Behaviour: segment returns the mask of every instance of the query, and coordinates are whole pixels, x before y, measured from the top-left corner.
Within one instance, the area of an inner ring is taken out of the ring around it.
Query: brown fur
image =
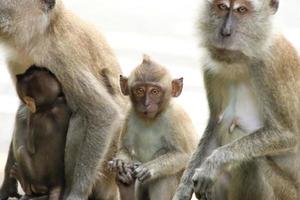
[[[73,112],[70,122],[67,138],[65,160],[66,186],[65,199],[72,200],[87,199],[92,190],[105,190],[98,199],[107,199],[107,194],[113,194],[112,199],[118,199],[118,191],[114,179],[114,174],[104,171],[106,161],[112,158],[115,151],[108,147],[108,141],[115,138],[114,134],[120,134],[118,125],[122,119],[122,108],[127,103],[122,96],[118,83],[118,78],[121,71],[115,56],[103,37],[98,32],[65,9],[61,1],[57,0],[56,4],[53,8],[46,6],[47,2],[40,0],[24,0],[13,2],[0,2],[1,11],[0,16],[0,38],[11,51],[8,61],[9,70],[12,75],[24,72],[27,68],[33,64],[47,67],[60,81],[69,106]],[[0,196],[4,198],[16,192],[14,180],[6,178],[1,189]],[[8,158],[7,169],[14,158]],[[103,176],[97,176],[99,168],[101,174],[105,174],[105,182]],[[21,122],[16,121],[16,130],[18,127]],[[112,187],[105,188],[108,181]],[[103,72],[109,71],[108,75],[103,76]]]
[[[300,161],[298,145],[300,141],[299,131],[300,109],[299,111],[300,97],[297,91],[300,87],[300,62],[298,54],[294,47],[282,36],[272,32],[271,16],[277,8],[275,2],[274,7],[270,7],[269,0],[255,2],[260,3],[260,9],[255,15],[242,20],[240,25],[226,44],[216,40],[209,45],[213,35],[206,28],[214,32],[219,30],[223,23],[222,18],[216,19],[211,11],[209,2],[204,7],[204,13],[212,13],[209,17],[200,18],[200,28],[203,44],[207,51],[204,69],[204,77],[210,111],[210,119],[206,130],[181,181],[181,183],[173,200],[190,200],[193,191],[199,199],[260,200],[296,200],[300,198],[299,187],[299,167]],[[227,186],[227,194],[221,198],[215,198],[211,192],[219,182],[223,172],[230,174]],[[225,48],[221,50],[215,46],[218,42]],[[263,30],[265,34],[258,34]]]
[[[117,155],[117,159],[121,160],[125,163],[141,163],[133,171],[133,176],[137,177],[139,173],[143,171],[150,174],[147,178],[142,180],[137,178],[135,182],[135,200],[142,200],[146,199],[155,200],[167,200],[172,198],[179,180],[188,160],[196,145],[197,134],[189,117],[182,109],[182,108],[174,103],[171,98],[172,92],[172,80],[170,75],[164,67],[151,60],[145,56],[143,63],[134,70],[131,74],[128,81],[128,86],[129,94],[132,99],[131,88],[136,82],[145,84],[149,83],[156,84],[160,84],[166,93],[162,111],[155,118],[150,120],[140,117],[134,108],[136,105],[132,101],[132,107],[128,113],[121,137],[120,147]]]

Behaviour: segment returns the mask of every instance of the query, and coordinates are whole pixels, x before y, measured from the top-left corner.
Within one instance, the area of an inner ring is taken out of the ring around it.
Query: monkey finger
[[[139,167],[134,171],[134,176],[137,178],[139,178],[148,170],[142,166],[141,166]]]
[[[134,181],[133,177],[130,175],[124,175],[123,177],[125,178],[122,180],[125,180],[125,183],[129,185],[133,183]]]
[[[142,163],[140,162],[134,162],[132,165],[133,170],[134,170],[140,166],[141,166]]]
[[[108,162],[108,167],[110,171],[112,171],[116,170],[115,162],[112,160]]]
[[[145,169],[140,175],[138,179],[140,182],[143,182],[149,178],[150,176],[151,175],[149,170]]]
[[[118,181],[124,184],[128,184],[128,182],[127,177],[119,174],[117,177]]]
[[[117,160],[116,166],[117,164],[117,170],[122,173],[124,173],[125,169],[124,171],[124,162],[121,160]]]

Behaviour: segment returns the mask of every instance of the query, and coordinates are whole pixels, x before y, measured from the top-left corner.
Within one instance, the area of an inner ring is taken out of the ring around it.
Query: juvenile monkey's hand
[[[208,157],[206,161],[202,164],[200,168],[196,169],[192,179],[194,187],[195,194],[198,200],[211,200],[212,198],[212,188],[216,180],[220,170],[220,166],[215,158],[215,154],[212,154],[212,156]]]
[[[115,158],[115,159],[112,160],[108,162],[109,167],[111,170],[119,172],[119,171],[123,171],[123,170],[125,163],[123,160]]]
[[[132,163],[126,162],[120,159],[115,159],[109,162],[109,164],[110,168],[115,171],[117,172],[117,177],[118,181],[119,181],[124,184],[128,184],[129,185],[133,183],[135,179],[133,175],[133,172],[135,168],[139,166],[139,164],[137,163]]]
[[[150,179],[148,178],[151,178],[153,174],[150,169],[146,166],[145,165],[141,165],[139,166],[135,169],[134,170],[133,174],[135,178],[139,180],[140,182],[144,182],[148,180]]]

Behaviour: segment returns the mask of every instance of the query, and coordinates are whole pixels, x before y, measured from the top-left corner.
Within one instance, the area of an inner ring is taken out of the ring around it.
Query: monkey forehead
[[[166,87],[171,86],[172,82],[171,76],[166,75],[164,76],[158,77],[154,75],[155,76],[146,75],[142,75],[140,76],[134,76],[131,78],[129,78],[129,86],[131,87],[135,85],[142,84],[158,85],[158,86],[162,87]]]
[[[172,80],[172,78],[168,70],[164,67],[156,63],[143,63],[135,69],[131,74],[129,77],[129,85],[132,85],[136,82],[140,82],[145,83],[150,82],[155,83],[159,83],[163,85],[167,85],[171,84]]]
[[[258,8],[262,6],[265,1],[266,0],[207,0],[208,2],[213,3],[223,3],[227,5],[229,7],[231,5],[233,5],[235,9],[241,6],[241,5],[250,4],[255,8]]]

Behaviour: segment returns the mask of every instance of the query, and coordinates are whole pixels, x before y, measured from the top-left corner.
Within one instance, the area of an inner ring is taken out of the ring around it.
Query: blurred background
[[[195,23],[198,13],[200,0],[118,0],[64,0],[66,6],[82,18],[94,25],[103,33],[114,50],[118,58],[125,76],[142,61],[142,55],[145,53],[150,55],[154,59],[163,64],[170,70],[174,77],[184,77],[184,90],[181,96],[177,100],[185,109],[190,115],[200,135],[205,127],[208,116],[208,112],[206,99],[202,81],[201,66],[199,59],[201,53],[198,47],[198,41],[196,37]],[[3,173],[10,141],[13,129],[14,115],[18,105],[18,99],[16,95],[6,67],[4,55],[5,51],[2,47],[0,50],[0,181],[2,182]],[[294,45],[300,50],[300,15],[299,11],[300,5],[300,0],[285,0],[280,2],[280,9],[276,18],[276,22],[281,30]]]

